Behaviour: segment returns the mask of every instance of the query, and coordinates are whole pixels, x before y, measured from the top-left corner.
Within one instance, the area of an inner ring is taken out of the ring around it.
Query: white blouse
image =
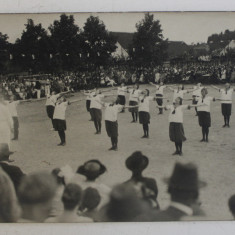
[[[156,85],[156,94],[164,95],[163,94],[163,90],[167,87],[165,86]]]
[[[176,99],[177,98],[179,97],[183,99],[184,94],[188,92],[187,90],[181,90],[177,91],[179,90],[174,90],[173,99],[173,103]]]
[[[93,95],[91,98],[91,102],[90,107],[91,108],[101,109],[102,108],[101,99],[104,98],[104,95],[100,94],[96,95],[97,96]]]
[[[197,109],[199,111],[211,112],[210,111],[210,104],[213,99],[213,97],[207,96],[203,99],[204,98],[200,97],[197,104],[199,105],[203,105],[202,106],[198,106]]]
[[[17,108],[17,107],[20,102],[21,101],[11,101],[13,102],[8,102],[8,106],[10,113],[12,117],[18,117]]]
[[[233,89],[229,89],[227,92],[227,93],[226,95],[226,90],[224,89],[220,89],[221,97],[221,103],[227,104],[231,104],[232,103],[232,99]]]
[[[121,105],[117,105],[105,104],[106,109],[105,110],[104,118],[106,121],[110,121],[114,122],[117,121],[118,113],[122,110],[123,106]]]
[[[138,102],[138,99],[141,93],[141,90],[130,89],[129,92],[130,92],[129,101],[134,101]]]
[[[123,96],[125,96],[126,90],[127,92],[127,87],[118,87],[117,94]]]
[[[169,116],[168,118],[169,122],[182,123],[183,123],[183,110],[187,109],[188,107],[188,105],[181,105],[175,108],[175,106],[173,105],[168,105],[167,104],[166,109],[170,110]]]
[[[150,103],[148,102],[154,100],[154,97],[150,96],[148,96],[144,98],[144,99],[140,97],[139,100],[139,112],[141,111],[145,112],[149,112],[150,108],[149,109]]]
[[[56,103],[58,98],[60,95],[58,94],[56,95],[48,95],[47,97],[46,104],[44,105],[49,106],[55,106]]]
[[[56,119],[65,120],[65,114],[68,104],[67,100],[66,102],[58,103],[56,103],[54,112],[53,119]]]

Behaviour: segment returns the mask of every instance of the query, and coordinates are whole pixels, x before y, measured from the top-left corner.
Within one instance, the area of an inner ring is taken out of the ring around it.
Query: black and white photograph
[[[173,12],[72,13],[14,14],[0,14],[0,223],[86,223],[111,222],[162,222],[185,221],[232,221],[235,217],[235,141],[235,118],[233,108],[235,85],[235,12]]]

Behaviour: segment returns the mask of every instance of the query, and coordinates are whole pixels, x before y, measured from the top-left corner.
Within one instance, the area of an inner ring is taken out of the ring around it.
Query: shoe
[[[209,142],[208,138],[207,140],[206,138],[205,142]]]
[[[62,142],[57,145],[58,146],[62,146],[64,144]]]
[[[227,125],[228,124],[225,124],[221,127],[225,128]]]
[[[13,140],[18,140],[18,138],[13,138],[10,140],[15,141]]]
[[[66,144],[66,142],[62,143],[62,146],[65,146]]]
[[[99,130],[97,134],[101,134],[101,130],[100,132]]]
[[[149,135],[147,135],[146,138],[149,138]]]
[[[97,131],[93,134],[99,134],[99,132]]]
[[[147,136],[145,135],[140,138],[147,138]]]
[[[227,124],[227,127],[230,128],[230,126],[231,125]]]
[[[114,146],[113,150],[116,151],[118,150],[117,146]]]
[[[112,147],[107,150],[111,151],[115,149],[114,148],[113,145]]]
[[[135,123],[135,120],[132,120],[131,123]]]
[[[179,153],[179,156],[183,156],[183,154],[181,150]]]
[[[205,139],[201,139],[200,142],[205,142]]]
[[[176,151],[171,155],[178,155],[179,153],[180,152]]]

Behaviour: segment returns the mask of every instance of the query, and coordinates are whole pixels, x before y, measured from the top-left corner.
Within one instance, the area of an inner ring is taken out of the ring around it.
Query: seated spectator
[[[57,187],[55,179],[51,174],[44,172],[38,172],[24,176],[22,180],[18,189],[18,197],[22,210],[22,218],[17,222],[43,222],[48,216],[51,209],[53,199],[55,195]]]
[[[15,191],[14,187],[12,182],[6,173],[0,168],[0,223],[17,222],[18,219],[20,215],[20,207],[19,207]]]
[[[88,217],[92,219],[94,221],[96,221],[97,212],[97,208],[101,200],[101,197],[97,189],[90,187],[89,187],[85,189],[83,193],[81,205],[80,204],[79,211],[80,211],[82,216]]]
[[[158,188],[155,179],[151,178],[144,177],[142,176],[142,172],[146,169],[149,163],[149,161],[147,157],[143,155],[140,151],[135,151],[131,156],[127,158],[125,163],[127,168],[132,172],[132,177],[126,182],[142,183],[143,187],[143,189],[145,192],[145,199],[150,203],[153,208],[155,208],[159,209],[159,205],[157,200],[158,192]]]
[[[83,165],[78,167],[77,172],[77,173],[82,175],[86,177],[86,180],[83,181],[79,180],[81,179],[77,180],[83,189],[83,190],[87,188],[87,187],[91,187],[97,189],[101,197],[101,201],[97,208],[99,208],[108,202],[109,198],[109,194],[111,191],[111,189],[107,186],[100,182],[99,181],[99,177],[106,172],[106,167],[98,160],[90,160],[86,162]],[[76,176],[73,181],[74,183],[76,180]]]
[[[80,216],[78,214],[78,209],[82,196],[82,191],[81,187],[76,184],[71,184],[66,185],[62,196],[62,201],[64,206],[64,210],[62,214],[54,218],[51,218],[46,221],[52,223],[52,222],[65,223],[72,223],[85,222],[83,223],[89,222],[93,222],[93,220],[86,217]]]
[[[135,218],[142,214],[144,214],[151,209],[148,203],[139,195],[140,191],[141,190],[137,189],[136,185],[131,182],[123,184],[122,184],[115,186],[111,192],[110,196],[110,200],[108,204],[101,208],[96,219],[97,221],[102,222],[129,222],[134,221]]]
[[[228,204],[230,211],[232,214],[235,220],[235,195],[234,195],[232,196],[231,196],[228,202]]]

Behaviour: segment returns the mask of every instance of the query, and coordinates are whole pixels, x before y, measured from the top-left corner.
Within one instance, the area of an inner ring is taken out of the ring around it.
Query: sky
[[[218,33],[223,32],[227,29],[231,30],[235,30],[235,12],[158,12],[154,12],[154,19],[159,21],[162,26],[164,38],[173,41],[183,41],[188,44],[200,42],[206,42],[208,37],[209,36],[214,33]],[[42,23],[42,26],[47,29],[49,25],[53,23],[53,21],[59,19],[60,14],[56,14],[0,14],[0,32],[8,35],[9,37],[8,41],[14,43],[17,38],[21,37],[21,34],[24,29],[28,19],[30,18],[34,20],[35,24]],[[72,13],[75,18],[75,23],[81,28],[83,28],[85,22],[90,15],[97,16],[103,21],[109,31],[120,32],[136,32],[135,24],[144,18],[144,13]]]

